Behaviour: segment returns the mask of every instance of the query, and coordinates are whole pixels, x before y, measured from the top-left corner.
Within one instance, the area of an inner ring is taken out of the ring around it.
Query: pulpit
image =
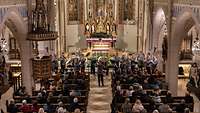
[[[49,57],[44,57],[40,59],[39,57],[38,59],[34,58],[32,60],[33,73],[33,77],[35,80],[38,79],[42,79],[49,78],[51,75],[51,58]]]

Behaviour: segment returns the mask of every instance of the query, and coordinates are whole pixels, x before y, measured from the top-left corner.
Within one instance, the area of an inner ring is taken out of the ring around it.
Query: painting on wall
[[[68,0],[68,24],[79,24],[83,23],[83,0]]]
[[[121,23],[121,24],[126,21],[135,21],[135,0],[119,0],[119,10],[118,8],[119,12],[119,23]]]

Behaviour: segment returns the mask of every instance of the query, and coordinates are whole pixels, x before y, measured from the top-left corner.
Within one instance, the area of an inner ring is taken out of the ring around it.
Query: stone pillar
[[[59,42],[58,41],[59,45],[58,43],[59,48],[58,46],[59,50],[59,51],[60,56],[63,51],[64,53],[64,48],[65,38],[64,40],[65,36],[65,23],[66,25],[65,20],[65,0],[59,0],[57,1],[58,3],[58,8],[59,16],[58,14],[59,24],[58,22],[59,26],[59,38],[58,40]]]
[[[32,95],[32,87],[33,83],[32,72],[31,60],[30,60],[32,57],[31,42],[27,41],[26,39],[27,35],[25,34],[19,34],[20,37],[18,37],[22,40],[20,40],[21,46],[20,44],[21,48],[20,47],[21,51],[21,62],[22,68],[21,66],[22,74],[22,80],[23,86],[27,87],[26,88],[26,92],[30,95]]]
[[[117,16],[119,12],[118,13],[118,8],[119,4],[117,3],[120,1],[116,0],[114,1],[115,5],[114,3],[115,6],[114,9],[115,7],[114,12],[114,20],[117,21],[118,21],[118,16]]]
[[[168,83],[168,87],[170,91],[171,91],[173,96],[177,96],[178,79],[178,68],[179,60],[177,60],[179,56],[178,54],[178,50],[177,50],[173,48],[177,48],[172,46],[176,46],[178,45],[173,45],[171,44],[173,40],[172,39],[172,12],[173,4],[173,0],[168,0],[168,16],[167,20],[168,34],[168,53],[166,74],[166,82]],[[174,55],[175,54],[177,55]],[[174,58],[175,57],[177,58]]]
[[[27,0],[28,14],[28,31],[30,32],[32,29],[32,0]]]

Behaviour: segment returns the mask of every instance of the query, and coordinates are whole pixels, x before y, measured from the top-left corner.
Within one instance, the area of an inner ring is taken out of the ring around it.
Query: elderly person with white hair
[[[27,106],[27,101],[25,100],[22,101],[22,106],[20,106],[19,110],[24,113],[28,113],[31,112],[31,108],[28,104]]]
[[[19,112],[19,111],[16,105],[15,104],[14,100],[12,99],[11,98],[10,103],[8,106],[7,111],[9,113],[15,113]]]

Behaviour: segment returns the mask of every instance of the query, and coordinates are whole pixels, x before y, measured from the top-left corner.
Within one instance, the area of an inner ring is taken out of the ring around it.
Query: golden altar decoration
[[[90,13],[89,12],[89,17],[87,21],[85,23],[85,36],[89,38],[93,37],[94,39],[94,37],[103,38],[107,38],[116,37],[117,35],[117,27],[115,19],[114,21],[113,10],[113,6],[110,2],[110,4],[100,4],[98,8],[97,6],[97,12],[95,12],[98,14],[92,17]]]

